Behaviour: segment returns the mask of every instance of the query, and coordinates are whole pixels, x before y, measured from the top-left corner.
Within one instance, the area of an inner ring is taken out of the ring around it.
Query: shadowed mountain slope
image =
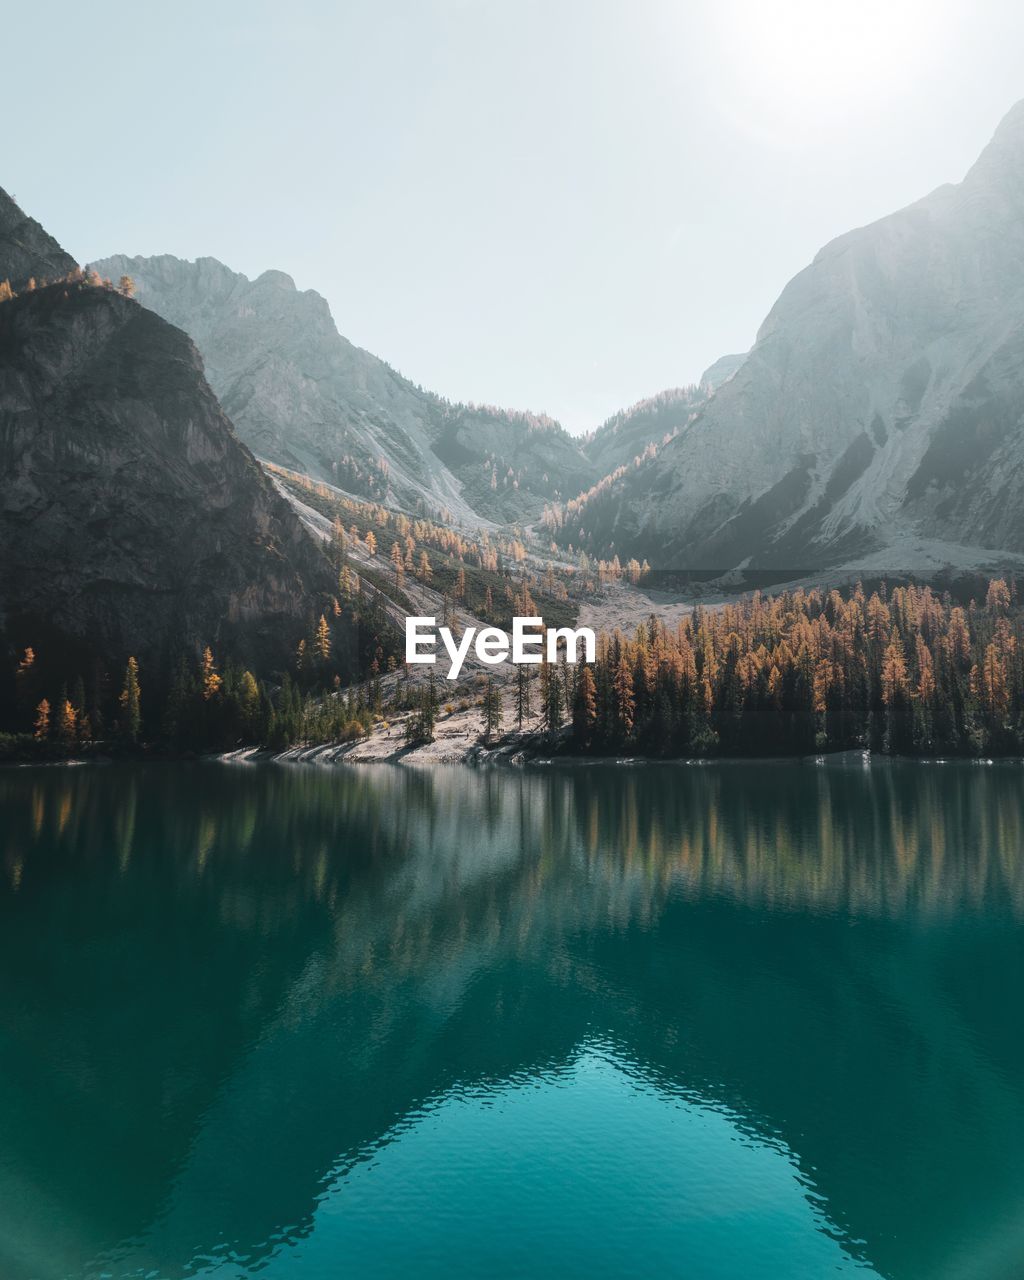
[[[234,655],[265,664],[284,663],[319,589],[329,586],[327,564],[297,518],[235,435],[203,376],[200,357],[186,335],[112,289],[71,279],[23,293],[0,304],[0,624],[10,643],[122,661],[129,652],[150,663],[168,658],[178,646],[230,645]],[[23,240],[0,245],[0,279],[25,267]],[[70,260],[49,242],[37,249],[60,266]]]

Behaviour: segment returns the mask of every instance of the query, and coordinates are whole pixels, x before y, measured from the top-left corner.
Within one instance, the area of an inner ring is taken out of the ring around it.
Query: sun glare
[[[745,129],[778,142],[799,142],[864,116],[873,116],[910,90],[932,70],[952,41],[956,18],[952,5],[916,0],[862,0],[858,3],[835,3],[831,0],[721,0],[714,6],[710,32],[711,56],[709,70],[723,108],[736,115]]]

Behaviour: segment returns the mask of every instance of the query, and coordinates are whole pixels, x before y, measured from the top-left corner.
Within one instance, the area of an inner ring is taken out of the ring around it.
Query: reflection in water
[[[0,773],[0,1088],[0,1271],[5,1277],[237,1275],[262,1264],[271,1276],[395,1275],[416,1260],[419,1275],[621,1274],[632,1257],[637,1273],[816,1276],[854,1265],[895,1277],[1011,1276],[1024,1249],[1024,1021],[1016,986],[1024,955],[1021,773],[1014,766],[856,766],[737,765],[535,772],[192,766],[11,770]]]

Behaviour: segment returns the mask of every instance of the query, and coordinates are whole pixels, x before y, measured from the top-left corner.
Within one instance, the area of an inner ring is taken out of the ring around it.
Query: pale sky
[[[1024,5],[986,0],[708,0],[364,0],[59,2],[8,6],[3,19],[5,117],[0,182],[82,262],[116,252],[216,257],[251,276],[276,267],[327,297],[340,331],[434,392],[550,413],[576,432],[637,399],[694,380],[718,355],[747,348],[782,286],[830,239],[962,176],[1005,113],[1024,93]]]

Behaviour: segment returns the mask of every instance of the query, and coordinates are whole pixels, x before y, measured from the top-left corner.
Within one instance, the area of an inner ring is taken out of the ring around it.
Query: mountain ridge
[[[22,293],[0,304],[0,622],[9,646],[31,645],[123,662],[128,654],[166,670],[175,650],[198,652],[204,644],[229,645],[235,657],[284,667],[318,590],[330,589],[329,567],[297,518],[235,434],[203,376],[200,355],[185,334],[113,289],[87,282],[73,266],[71,277]],[[0,278],[23,259],[22,247],[0,244]]]
[[[209,256],[190,262],[167,255],[127,257],[119,254],[93,264],[105,276],[131,275],[140,301],[190,333],[202,353],[210,381],[243,439],[259,456],[337,485],[358,498],[382,501],[414,511],[443,512],[460,524],[514,523],[538,514],[544,502],[586,486],[595,470],[572,437],[545,415],[451,402],[413,384],[381,358],[353,344],[338,331],[326,300],[314,290],[298,290],[287,274],[271,269],[252,279]]]
[[[763,322],[751,352],[685,429],[663,447],[655,465],[627,473],[596,502],[573,512],[562,536],[590,548],[645,556],[660,567],[706,572],[745,567],[809,570],[890,553],[894,568],[911,569],[926,542],[1012,553],[1024,551],[1024,445],[1021,440],[1024,334],[1024,102],[1010,112],[961,184],[943,186],[904,209],[833,239],[789,282]]]
[[[35,278],[38,282],[63,276],[77,265],[52,236],[34,219],[25,214],[12,197],[0,187],[0,282],[5,281],[17,292]]]

